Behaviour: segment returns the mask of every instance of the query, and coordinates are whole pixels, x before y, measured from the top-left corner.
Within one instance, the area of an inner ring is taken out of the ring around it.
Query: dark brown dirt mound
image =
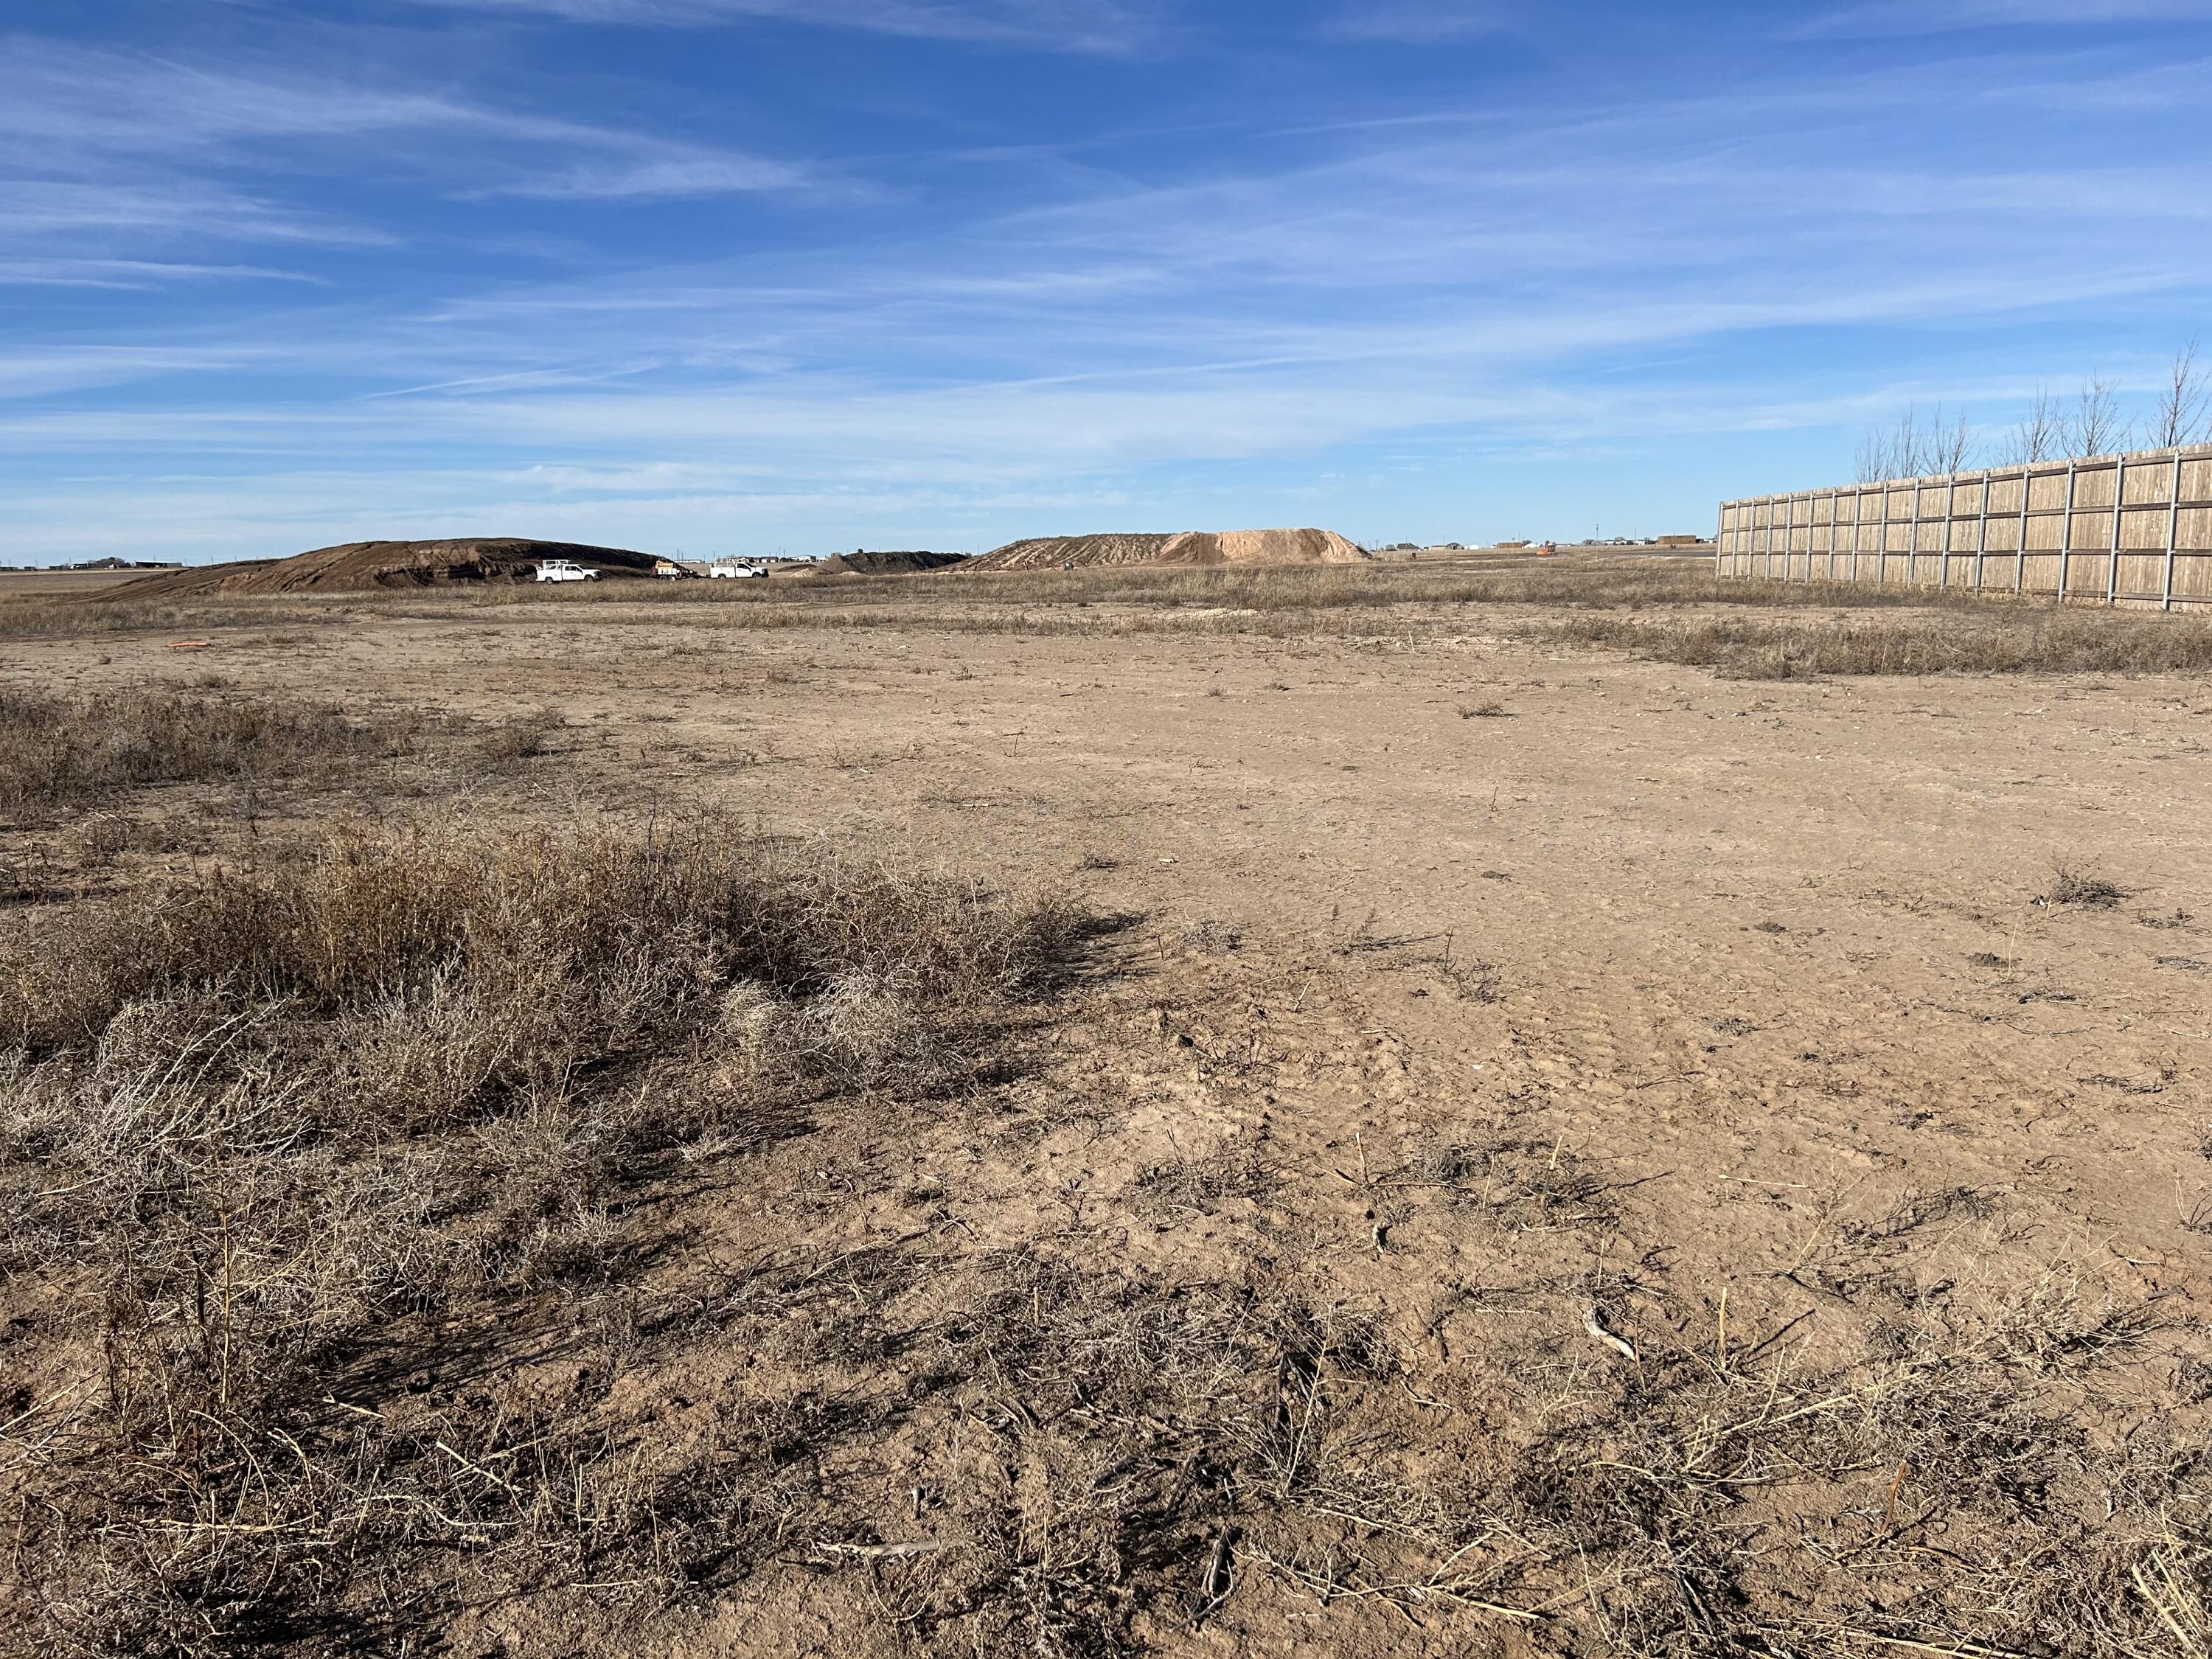
[[[842,572],[871,574],[910,574],[941,569],[966,562],[967,555],[928,551],[857,551],[835,555],[820,562],[819,568],[823,573]]]
[[[1214,532],[1130,533],[1028,539],[1011,544],[965,562],[963,570],[1017,570],[1073,567],[1146,565],[1203,566],[1357,562],[1370,556],[1364,550],[1335,532],[1310,528]]]
[[[655,557],[631,550],[520,538],[462,538],[429,541],[373,541],[318,549],[287,559],[245,562],[162,573],[120,585],[99,595],[102,599],[158,600],[216,595],[260,595],[307,591],[346,592],[471,581],[532,580],[537,561],[564,557],[612,577],[650,575]]]

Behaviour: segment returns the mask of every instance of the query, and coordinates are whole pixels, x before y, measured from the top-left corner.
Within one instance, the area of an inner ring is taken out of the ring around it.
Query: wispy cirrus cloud
[[[2180,21],[2203,22],[2208,15],[2203,0],[1862,0],[1820,12],[1786,32],[1797,38],[1885,38],[2023,26],[2044,28],[2106,27],[2115,24]]]
[[[252,281],[319,284],[327,279],[305,272],[256,265],[224,265],[112,258],[50,258],[26,259],[0,259],[0,286],[44,286],[123,290],[148,290],[178,282]]]
[[[1322,21],[1317,31],[1322,39],[1418,45],[1471,40],[1527,28],[1531,21],[1526,11],[1497,0],[1356,0]]]
[[[751,21],[772,21],[917,39],[1084,54],[1121,54],[1156,46],[1181,31],[1165,4],[1121,0],[415,0],[415,3],[492,13],[544,15],[572,21],[693,27]]]
[[[678,152],[588,162],[556,171],[522,171],[504,184],[488,185],[479,193],[548,199],[599,200],[699,197],[795,189],[803,186],[824,189],[820,176],[809,168],[755,158]],[[857,186],[839,185],[837,193],[852,194]]]
[[[78,247],[95,243],[167,243],[178,241],[314,245],[360,247],[390,244],[392,235],[374,226],[351,222],[313,207],[291,205],[216,183],[93,171],[76,177],[0,179],[0,234],[9,239],[13,251],[27,252],[33,238]]]
[[[703,143],[284,63],[216,67],[130,52],[17,40],[0,46],[0,77],[9,88],[0,110],[0,227],[20,236],[104,231],[115,236],[368,245],[393,241],[393,233],[300,197],[299,186],[328,176],[360,183],[365,172],[462,198],[507,195],[580,200],[692,197],[830,187],[813,167]]]

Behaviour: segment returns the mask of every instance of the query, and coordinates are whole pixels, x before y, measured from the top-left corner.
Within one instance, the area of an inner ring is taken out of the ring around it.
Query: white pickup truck
[[[535,568],[535,579],[538,583],[597,580],[601,574],[598,570],[584,567],[571,560],[556,558],[538,562]]]

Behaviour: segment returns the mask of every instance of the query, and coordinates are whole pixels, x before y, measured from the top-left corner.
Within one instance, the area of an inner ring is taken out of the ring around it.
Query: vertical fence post
[[[1948,568],[1955,513],[1956,475],[1953,474],[1948,477],[1945,517],[1939,566],[1939,588],[1948,590]]]
[[[1978,593],[1984,586],[1985,572],[1986,541],[1990,512],[1990,474],[1986,470],[1983,472],[1980,490],[1975,568],[1974,589]]]
[[[2173,459],[2161,605],[2163,610],[2171,611],[2178,544],[2179,514],[2183,477],[2183,457],[2178,449]]]
[[[2115,500],[2111,536],[2112,544],[2109,561],[2106,598],[2108,605],[2116,605],[2118,596],[2118,574],[2123,534],[2126,460],[2124,455],[2115,459]]]
[[[1911,515],[1908,534],[1909,549],[1905,577],[1907,586],[1917,583],[1917,537],[1922,520],[1921,506],[1921,480],[1917,477],[1911,481]]]
[[[1881,486],[1881,513],[1877,561],[1877,586],[1886,585],[1887,548],[1887,532],[1889,525],[1890,487],[1885,481]]]
[[[1827,498],[1830,514],[1829,524],[1829,544],[1826,569],[1827,581],[1832,585],[1836,579],[1836,559],[1840,532],[1840,522],[1838,517],[1838,493],[1831,489]]]
[[[2029,505],[2032,494],[2033,464],[2024,462],[2022,472],[2022,495],[2015,571],[2015,594],[2024,592],[2025,572],[2029,524]]]
[[[2075,508],[2078,476],[2078,460],[2069,460],[2068,465],[2057,586],[2057,603],[2063,606],[2067,596],[2070,577],[2071,522]]]

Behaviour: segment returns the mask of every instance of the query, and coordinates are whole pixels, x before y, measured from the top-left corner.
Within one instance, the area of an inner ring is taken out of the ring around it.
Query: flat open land
[[[142,570],[27,570],[21,571],[0,571],[0,600],[28,597],[81,596],[112,588],[149,574]]]
[[[825,579],[802,594],[410,595],[38,618],[0,641],[0,691],[322,706],[418,735],[308,775],[156,778],[71,808],[20,799],[0,840],[5,922],[27,941],[343,834],[634,835],[698,822],[901,878],[939,872],[1080,914],[1055,969],[1022,981],[967,1070],[833,1072],[622,1160],[532,1215],[562,1251],[393,1303],[301,1362],[313,1379],[276,1426],[139,1454],[168,1473],[118,1498],[92,1474],[105,1394],[94,1222],[15,1268],[6,1508],[56,1506],[13,1571],[24,1644],[100,1651],[104,1620],[148,1650],[325,1650],[342,1628],[375,1650],[503,1654],[2202,1654],[2212,1642],[2205,1424],[2212,1384],[2212,659],[2187,622],[1964,606],[1757,605],[1646,556],[1302,574],[1288,594],[1255,574]],[[564,1101],[676,1097],[727,1070],[731,1006],[645,1055],[634,1037],[562,1073]],[[354,1440],[438,1411],[441,1427],[374,1462],[403,1498],[375,1499]],[[38,1066],[106,1064],[59,1025],[22,1039]],[[519,1084],[450,1136],[543,1109],[550,1085]],[[222,1504],[162,1483],[229,1456],[272,1475],[201,1474]]]

